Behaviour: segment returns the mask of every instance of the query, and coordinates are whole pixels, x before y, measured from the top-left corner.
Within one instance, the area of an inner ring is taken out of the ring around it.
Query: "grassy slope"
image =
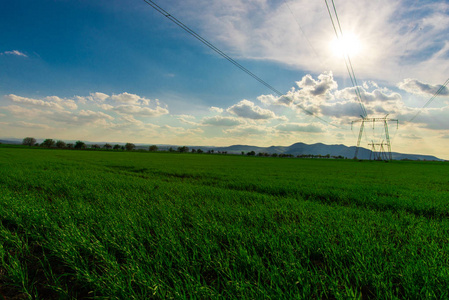
[[[404,298],[447,298],[449,282],[449,220],[448,165],[444,163],[427,163],[405,162],[383,163],[325,160],[309,160],[186,154],[68,151],[6,148],[0,147],[0,237],[4,242],[0,244],[0,293],[7,299],[19,294],[23,296],[49,299],[94,297],[115,298],[215,297],[219,295],[234,298],[270,297],[275,298]]]

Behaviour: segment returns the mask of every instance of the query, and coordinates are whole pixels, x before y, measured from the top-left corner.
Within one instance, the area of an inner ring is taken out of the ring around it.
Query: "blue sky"
[[[153,144],[214,145],[250,144],[259,146],[288,145],[296,142],[356,145],[358,127],[351,129],[351,122],[361,116],[360,108],[337,43],[324,1],[211,0],[155,1],[159,5],[285,95],[280,97],[196,40],[142,1],[118,1],[19,0],[1,2],[0,9],[0,138],[29,136],[67,140],[110,141]],[[399,120],[399,130],[391,123],[392,151],[429,154],[449,159],[449,92],[447,88],[425,109],[419,110],[449,77],[449,4],[444,1],[401,1],[335,0],[336,5],[350,55],[368,117],[388,116]],[[381,132],[376,129],[366,132],[362,145],[367,148],[370,141],[382,142]],[[312,111],[319,119],[305,114],[301,108]]]

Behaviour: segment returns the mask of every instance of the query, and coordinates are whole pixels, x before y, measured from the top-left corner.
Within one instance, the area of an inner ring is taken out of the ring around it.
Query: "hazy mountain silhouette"
[[[322,143],[308,144],[299,142],[288,146],[278,146],[262,147],[247,145],[234,145],[225,147],[203,146],[188,146],[189,149],[201,149],[206,152],[212,150],[215,152],[225,152],[229,154],[239,154],[254,151],[257,155],[258,153],[279,154],[290,154],[294,156],[303,155],[320,155],[325,156],[329,154],[332,157],[341,157],[350,159],[354,158],[356,147],[354,146],[346,146],[341,144],[337,145],[327,145]],[[393,160],[418,160],[441,161],[443,160],[431,155],[411,154],[407,154],[392,152],[392,156]],[[360,147],[358,153],[358,159],[370,159],[371,154],[371,150]],[[9,138],[0,140],[0,143],[11,144],[20,144],[22,140],[13,138]],[[165,151],[172,147],[175,151],[179,145],[158,145],[160,151]],[[136,149],[148,150],[148,145],[137,144]],[[86,144],[105,144],[103,143],[98,143],[86,142]]]
[[[339,145],[327,145],[322,143],[310,144],[306,144],[299,142],[301,143],[296,143],[289,146],[279,146],[261,147],[245,145],[234,145],[227,147],[212,147],[208,148],[216,151],[225,151],[230,154],[241,154],[242,150],[244,152],[255,151],[257,155],[258,152],[272,154],[274,153],[279,154],[290,154],[295,156],[300,155],[320,155],[324,156],[328,154],[335,157],[354,158],[356,147],[352,146],[349,147],[341,144]],[[409,159],[410,160],[442,160],[434,156],[414,154],[407,154],[392,152],[392,158],[395,160]],[[357,159],[369,159],[372,154],[370,149],[360,147],[358,153]]]

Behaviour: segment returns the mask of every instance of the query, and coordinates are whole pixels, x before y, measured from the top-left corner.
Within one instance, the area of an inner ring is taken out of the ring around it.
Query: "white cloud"
[[[12,94],[6,96],[6,98],[14,102],[19,103],[30,106],[51,108],[59,110],[63,110],[63,108],[59,103],[41,100],[23,97]]]
[[[97,108],[98,107],[104,110],[109,111],[107,110],[111,110],[115,107],[114,106],[107,104],[97,104]]]
[[[44,98],[45,100],[54,102],[62,105],[72,110],[76,110],[78,107],[75,101],[70,99],[63,99],[59,97],[55,96],[49,96]]]
[[[247,100],[243,100],[238,103],[232,106],[227,109],[227,112],[236,115],[240,117],[245,118],[256,120],[263,120],[276,118],[275,113],[270,110],[261,108],[262,107],[257,106],[252,102]]]
[[[400,94],[392,92],[388,93],[379,89],[376,89],[372,92],[368,92],[363,88],[359,86],[358,91],[360,96],[363,103],[366,103],[378,101],[384,103],[389,101],[394,102],[401,101],[402,97]],[[336,92],[335,95],[337,98],[351,100],[355,101],[359,101],[357,95],[357,88],[351,87]]]
[[[209,108],[209,111],[218,113],[222,113],[223,111],[223,109],[218,107],[212,106]]]
[[[207,117],[203,118],[202,123],[203,125],[222,126],[233,126],[240,125],[244,123],[243,121],[238,119],[238,118],[233,117],[215,116],[213,117]]]
[[[149,108],[147,107],[143,107],[135,105],[121,105],[114,107],[113,110],[121,114],[128,114],[137,116],[150,117],[156,117],[164,115],[169,113],[170,112],[166,109],[158,106],[154,109]]]
[[[13,50],[11,51],[7,51],[0,53],[0,55],[12,55],[17,56],[28,57],[27,55],[17,50]]]
[[[308,74],[303,77],[300,81],[296,82],[299,89],[297,91],[294,87],[284,95],[276,99],[270,99],[269,101],[276,105],[281,105],[289,107],[293,106],[305,112],[315,114],[319,114],[319,106],[327,102],[333,101],[335,97],[334,96],[333,91],[338,88],[338,83],[334,80],[332,72],[325,72],[318,76],[318,80],[315,80],[312,75]]]
[[[94,92],[96,93],[91,93],[90,96],[93,101],[98,101],[102,102],[106,100],[108,97],[109,99],[109,95],[99,92]]]
[[[318,76],[318,81],[314,80],[310,74],[304,76],[301,81],[296,82],[297,86],[305,92],[310,96],[324,96],[329,95],[330,91],[338,88],[338,84],[333,78],[332,72],[326,72]]]
[[[150,101],[150,100],[135,94],[132,94],[126,92],[119,94],[110,96],[110,100],[114,101],[117,103],[121,103],[133,105],[145,105],[145,106],[149,105]]]
[[[62,99],[56,96],[50,96],[43,98],[44,100],[23,97],[11,94],[4,97],[14,102],[23,104],[29,106],[42,107],[59,110],[64,110],[63,106],[72,110],[76,110],[78,107],[74,100],[68,99]]]
[[[33,118],[38,116],[43,113],[42,110],[34,108],[30,109],[21,106],[15,105],[8,105],[10,106],[6,106],[0,107],[0,108],[7,111],[11,114],[18,118]]]
[[[275,103],[278,98],[278,97],[275,96],[270,94],[271,95],[262,95],[257,97],[257,101],[258,100],[265,105],[268,106],[274,103]]]
[[[90,93],[89,96],[83,97],[85,96],[74,96],[75,99],[79,102],[83,104],[85,104],[89,101],[96,102],[104,102],[108,97],[109,99],[109,95],[100,92],[96,92],[94,93]]]
[[[349,117],[359,118],[362,113],[362,106],[357,95],[358,92],[361,97],[363,106],[369,115],[384,115],[389,114],[394,115],[407,114],[412,111],[404,105],[401,95],[386,88],[381,88],[374,82],[365,82],[365,88],[376,88],[370,92],[362,87],[355,88],[351,87],[338,90],[338,86],[331,72],[326,72],[318,76],[318,80],[315,80],[310,74],[304,76],[297,84],[299,90],[292,88],[287,94],[277,98],[272,101],[272,105],[281,105],[289,107],[307,115],[312,114],[317,117],[328,117],[341,119],[340,122],[347,123]]]
[[[195,120],[195,117],[191,115],[180,115],[176,117],[179,118],[177,119],[186,124],[195,126],[200,125],[192,120]]]

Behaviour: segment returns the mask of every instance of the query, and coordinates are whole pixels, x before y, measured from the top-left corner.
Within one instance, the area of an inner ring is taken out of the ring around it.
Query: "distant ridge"
[[[303,155],[318,155],[325,156],[329,154],[332,157],[341,157],[350,159],[354,158],[356,147],[354,146],[346,146],[341,144],[327,145],[322,143],[308,144],[300,142],[287,146],[276,146],[262,147],[247,145],[233,145],[225,147],[203,146],[186,146],[190,149],[200,149],[204,151],[225,152],[229,154],[238,154],[247,153],[253,151],[257,154],[259,153],[278,154],[289,154],[294,156]],[[415,160],[438,161],[442,161],[444,160],[431,155],[411,154],[407,154],[392,152],[392,156],[393,160]],[[369,160],[372,151],[365,148],[359,147],[358,159]],[[20,144],[22,140],[9,138],[0,140],[0,143],[7,144]],[[157,144],[157,145],[161,151],[166,151],[172,147],[175,151],[179,145],[163,145]],[[137,149],[148,149],[149,144],[136,144]],[[93,142],[86,141],[85,144],[97,144],[101,145],[105,143]],[[124,145],[125,143],[117,143],[119,144]],[[118,144],[116,143],[109,143],[112,144]]]
[[[341,144],[337,145],[327,145],[322,143],[308,144],[299,142],[288,146],[279,146],[261,147],[245,145],[235,145],[227,147],[213,147],[209,148],[217,151],[225,151],[231,154],[241,154],[242,150],[244,152],[254,151],[257,153],[261,152],[271,154],[275,153],[278,154],[290,154],[295,156],[300,155],[320,155],[324,156],[329,154],[331,156],[348,158],[352,159],[355,153],[356,147],[352,146],[349,147]],[[420,160],[443,161],[435,156],[415,154],[407,154],[392,152],[392,156],[393,160]],[[370,159],[371,150],[360,147],[358,154],[358,159]]]

